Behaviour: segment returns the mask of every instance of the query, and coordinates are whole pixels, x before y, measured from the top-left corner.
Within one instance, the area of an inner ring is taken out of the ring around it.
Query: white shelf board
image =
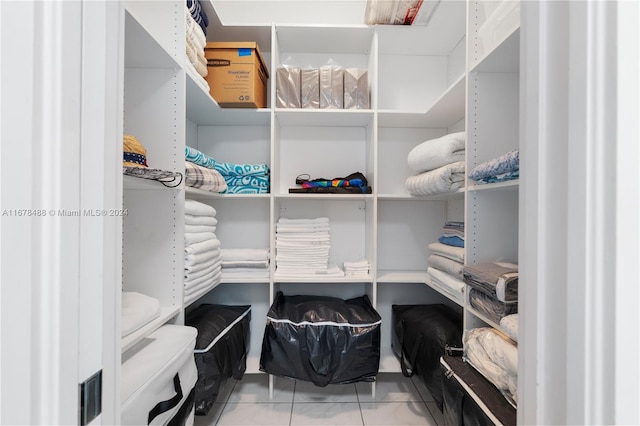
[[[369,283],[374,280],[370,274],[359,276],[340,277],[328,276],[323,277],[318,273],[318,278],[306,276],[295,277],[289,276],[284,276],[280,275],[276,272],[273,277],[273,281],[279,283],[295,283],[299,284],[314,283],[321,283],[331,285],[331,284],[350,283]]]
[[[464,196],[464,189],[462,188],[454,192],[448,193],[437,194],[426,196],[417,196],[409,194],[378,194],[377,198],[382,201],[445,201],[449,200],[462,199]]]
[[[180,190],[181,186],[176,187],[174,188],[168,187],[157,181],[158,180],[140,178],[128,175],[123,175],[123,189],[126,190]]]
[[[275,29],[280,52],[294,52],[340,54],[368,54],[371,48],[374,31],[374,28],[366,25],[346,27],[342,26],[322,25],[311,26],[303,25],[291,25],[281,26],[277,25]]]
[[[358,201],[365,200],[374,198],[372,194],[342,194],[320,193],[315,193],[303,194],[305,193],[292,194],[286,193],[288,194],[275,194],[274,197],[281,200],[286,199],[288,200],[293,199],[299,200],[304,199],[318,199],[336,201],[350,201],[354,200]]]
[[[268,285],[270,281],[270,277],[262,278],[248,277],[244,278],[240,277],[233,278],[223,277],[221,280],[221,284],[263,284]]]
[[[511,34],[507,35],[503,41],[497,44],[496,48],[489,52],[475,64],[471,67],[470,72],[496,72],[515,73],[519,72],[520,32],[518,27]]]
[[[198,125],[243,126],[269,126],[271,117],[269,108],[261,108],[257,109],[249,108],[221,108],[214,99],[196,83],[193,76],[187,70],[186,75],[186,117],[191,121]]]
[[[129,349],[173,318],[178,315],[180,311],[180,307],[162,307],[161,310],[160,316],[143,327],[124,337],[121,341],[121,350],[123,353]]]
[[[411,283],[424,284],[428,277],[426,271],[406,271],[384,270],[378,270],[377,273],[377,277],[376,281],[379,283]]]
[[[484,184],[480,184],[467,186],[466,192],[488,191],[499,190],[519,190],[519,179],[514,180],[500,182]]]
[[[458,44],[464,39],[466,30],[466,1],[434,0],[429,3],[436,3],[430,18],[426,25],[377,25],[380,54],[421,55],[449,55]],[[426,1],[420,8],[431,7]],[[416,44],[416,40],[421,41]]]
[[[392,348],[390,346],[386,347],[380,347],[380,354],[379,373],[394,373],[401,372],[400,362],[394,353]]]
[[[500,324],[494,321],[470,306],[467,306],[467,311],[471,314],[484,322],[488,325],[492,327],[501,332],[505,336],[516,343],[517,343],[517,340],[512,339],[500,325]]]
[[[277,108],[275,113],[278,123],[282,126],[309,126],[332,127],[365,127],[373,123],[373,110],[344,109],[295,109]]]
[[[186,198],[196,200],[202,200],[223,199],[227,200],[232,199],[263,199],[267,200],[270,198],[270,194],[236,194],[216,193],[186,186],[185,187],[185,194]]]
[[[127,11],[125,11],[125,68],[166,68],[179,69],[180,65],[172,55],[168,52],[156,41],[136,18]]]

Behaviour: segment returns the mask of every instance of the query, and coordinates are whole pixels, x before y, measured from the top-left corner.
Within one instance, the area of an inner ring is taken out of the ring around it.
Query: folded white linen
[[[229,279],[252,278],[262,278],[269,279],[269,269],[245,268],[240,268],[228,269],[222,268],[222,279]]]
[[[188,306],[197,300],[217,286],[218,283],[214,282],[213,283],[201,289],[188,294],[184,294],[184,306]]]
[[[230,261],[223,259],[222,263],[223,267],[228,269],[241,267],[246,268],[268,268],[269,264],[269,260],[253,261],[246,260]]]
[[[183,285],[184,289],[191,289],[196,288],[200,285],[204,283],[212,280],[216,275],[220,273],[220,268],[216,268],[211,272],[207,274],[192,280],[188,281],[184,281]]]
[[[195,200],[187,199],[185,201],[185,214],[197,216],[216,216],[216,212],[215,208],[207,204]]]
[[[465,331],[463,338],[466,358],[468,362],[503,393],[512,404],[517,404],[517,348],[512,341],[491,327],[483,327]]]
[[[409,176],[404,184],[408,192],[413,195],[422,195],[422,196],[454,192],[464,186],[464,170],[465,168],[464,161],[448,164],[433,170],[428,171],[415,176]]]
[[[218,256],[201,262],[196,263],[192,265],[184,265],[185,274],[193,274],[197,273],[214,265],[221,265],[222,259]]]
[[[186,297],[198,292],[203,289],[215,286],[220,283],[221,277],[221,272],[219,271],[208,277],[208,279],[204,280],[196,285],[195,284],[189,285],[191,286],[183,288],[183,295]]]
[[[206,262],[216,258],[220,257],[220,248],[201,253],[195,254],[185,255],[184,265],[187,266],[194,265],[200,263]]]
[[[511,314],[504,317],[500,320],[500,325],[505,333],[516,342],[518,339],[518,313],[514,314]]]
[[[184,232],[187,233],[206,232],[211,233],[215,233],[216,229],[216,226],[206,225],[189,225],[185,224],[184,227]]]
[[[137,292],[122,292],[121,313],[121,336],[124,337],[132,333],[160,316],[160,304],[159,300]]]
[[[344,272],[336,265],[331,265],[321,269],[316,269],[308,268],[310,269],[292,270],[278,267],[275,272],[276,276],[293,276],[316,277],[314,278],[323,277],[344,277]]]
[[[446,245],[438,242],[428,244],[428,249],[441,256],[463,263],[464,261],[464,248]]]
[[[187,36],[186,38],[185,47],[185,52],[189,63],[193,64],[194,65],[194,67],[197,62],[196,50],[193,44],[193,40],[191,39]]]
[[[186,12],[186,21],[185,32],[188,36],[192,37],[197,44],[199,45],[203,50],[206,44],[206,37],[203,30],[193,17],[190,12]]]
[[[327,217],[308,218],[298,219],[293,219],[284,217],[280,217],[277,223],[284,224],[324,224],[329,223],[329,218]]]
[[[216,226],[218,222],[216,218],[212,216],[197,216],[186,214],[185,217],[185,224],[190,225],[197,225]]]
[[[208,232],[200,232],[196,233],[185,233],[184,236],[185,242],[185,246],[186,246],[208,240],[217,239],[216,233]]]
[[[196,243],[185,246],[184,252],[185,250],[185,255],[193,254],[197,254],[213,250],[220,247],[220,242],[217,238]]]
[[[196,271],[185,271],[184,278],[184,283],[191,282],[201,277],[211,273],[220,268],[220,262],[216,262],[211,264],[204,269]]]
[[[456,300],[462,302],[464,293],[466,286],[463,281],[452,276],[445,272],[439,270],[432,267],[428,267],[427,271],[431,284],[437,287],[453,297]]]
[[[438,254],[430,254],[427,259],[430,266],[434,268],[438,269],[451,275],[459,279],[463,279],[463,270],[464,266],[463,263]]]
[[[222,250],[222,257],[224,261],[251,260],[265,260],[269,259],[269,249],[233,249],[226,248]]]
[[[437,138],[425,141],[413,148],[409,153],[407,159],[409,167],[417,174],[436,169],[447,164],[465,160],[465,144],[466,136],[464,132],[460,132],[450,134]]]
[[[194,64],[192,64],[188,59],[185,63],[187,72],[200,88],[204,91],[208,93],[210,91],[210,87],[204,78],[208,73],[208,69],[206,74],[203,76],[201,73],[202,70],[197,70]]]

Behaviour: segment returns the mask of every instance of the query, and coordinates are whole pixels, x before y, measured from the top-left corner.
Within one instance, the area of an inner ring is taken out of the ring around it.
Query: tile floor
[[[281,378],[275,378],[274,395],[270,400],[268,389],[268,376],[264,374],[245,375],[241,381],[230,380],[207,416],[195,416],[195,426],[262,425],[320,425],[324,426],[379,425],[427,425],[440,426],[444,425],[442,415],[425,387],[419,380],[406,378],[399,373],[380,373],[377,378],[375,394],[372,398],[372,386],[368,383],[360,383],[345,385],[330,385],[323,388],[317,387],[308,382]]]

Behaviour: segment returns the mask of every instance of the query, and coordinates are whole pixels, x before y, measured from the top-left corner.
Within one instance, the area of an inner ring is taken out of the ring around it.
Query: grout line
[[[232,384],[231,389],[228,393],[225,400],[221,410],[216,419],[214,425],[217,425],[221,419],[222,415],[226,408],[228,402],[238,382],[238,380],[233,379],[233,386]]]
[[[292,394],[291,407],[290,413],[289,426],[292,426],[292,420],[294,407],[295,399],[295,395],[297,384],[297,380],[294,380],[294,385]]]
[[[363,411],[362,413],[362,408],[359,396],[358,388],[354,383],[355,392],[359,410],[361,418],[361,421],[363,426],[365,425]]]

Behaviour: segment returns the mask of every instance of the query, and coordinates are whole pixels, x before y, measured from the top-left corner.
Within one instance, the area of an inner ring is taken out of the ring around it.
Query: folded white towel
[[[221,268],[219,265],[216,267],[211,271],[206,274],[199,276],[199,277],[188,280],[184,280],[183,284],[184,288],[191,288],[196,286],[209,279],[219,272],[220,272]]]
[[[428,262],[429,266],[433,267],[449,274],[461,280],[463,276],[463,269],[464,265],[459,261],[453,260],[447,257],[443,256],[439,254],[432,254],[428,256]]]
[[[304,218],[306,219],[293,219],[284,217],[280,217],[282,218],[279,218],[278,223],[283,224],[309,224],[324,223],[328,223],[330,218],[326,217],[321,217],[310,219]]]
[[[196,243],[213,239],[217,239],[216,235],[211,232],[200,232],[198,233],[185,233],[184,236],[185,242],[185,246],[187,246]]]
[[[466,137],[464,132],[459,132],[446,135],[439,138],[428,140],[413,148],[408,155],[408,164],[412,171],[418,174],[441,167],[447,164],[465,160],[465,143]]]
[[[269,259],[269,249],[222,249],[222,256],[223,260],[227,261],[246,260],[265,260]]]
[[[220,242],[217,238],[196,243],[185,246],[184,252],[185,250],[185,255],[197,254],[210,251],[220,247]]]
[[[246,268],[267,268],[269,264],[268,260],[255,261],[243,260],[235,261],[231,261],[223,260],[222,264],[224,268],[230,269],[231,268],[237,268],[241,267]]]
[[[220,282],[221,275],[221,271],[216,271],[204,277],[199,281],[190,283],[184,287],[183,292],[184,296],[188,296],[198,291],[211,285],[215,285]]]
[[[190,225],[202,225],[215,226],[218,222],[216,218],[212,216],[197,216],[186,214],[185,217],[185,224]]]
[[[192,265],[184,265],[185,274],[195,274],[210,267],[212,265],[221,265],[222,260],[219,256],[211,259],[206,260],[202,262],[195,263]]]
[[[184,282],[190,282],[201,277],[211,273],[220,268],[220,261],[211,264],[204,269],[196,271],[185,271],[184,278]]]
[[[240,268],[227,269],[222,268],[222,280],[228,279],[232,280],[243,279],[269,279],[269,269]]]
[[[465,284],[463,281],[435,268],[429,267],[427,270],[431,283],[453,297],[456,300],[462,302],[465,288]]]
[[[187,233],[195,233],[200,232],[215,233],[216,229],[216,226],[204,225],[186,225],[185,223],[184,228],[184,232]]]
[[[208,74],[208,70],[196,69],[196,66],[188,60],[185,61],[186,68],[185,68],[187,72],[190,76],[203,91],[209,93],[210,87],[205,78]],[[207,73],[203,74],[204,70]]]
[[[220,257],[220,248],[202,253],[186,255],[184,262],[185,266],[195,265],[196,264],[206,262],[216,258]]]
[[[187,199],[185,201],[185,214],[193,215],[198,216],[216,216],[216,212],[215,208],[207,204],[195,200]]]

